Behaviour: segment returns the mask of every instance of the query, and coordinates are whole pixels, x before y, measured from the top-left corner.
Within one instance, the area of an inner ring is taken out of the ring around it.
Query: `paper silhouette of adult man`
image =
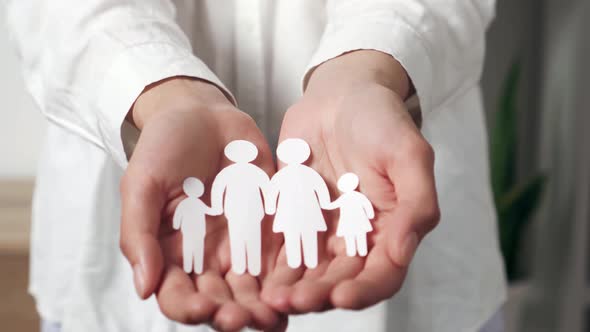
[[[243,140],[236,140],[229,143],[225,148],[224,153],[226,157],[234,163],[221,170],[212,184],[211,195],[212,207],[217,211],[222,209],[227,220],[230,242],[232,269],[236,274],[242,274],[247,270],[253,276],[259,275],[261,270],[261,222],[264,217],[268,199],[270,195],[270,181],[268,176],[262,169],[250,163],[258,156],[258,150],[253,143]]]
[[[194,266],[194,272],[198,274],[202,273],[203,269],[204,251],[204,243],[206,232],[206,215],[218,215],[221,213],[209,207],[200,199],[204,192],[204,185],[198,178],[190,177],[183,181],[183,190],[188,197],[179,203],[175,211],[173,218],[173,229],[181,229],[183,240],[183,266],[186,273],[191,273]]]
[[[289,138],[280,143],[277,150],[277,158],[286,165],[275,174],[271,180],[273,187],[273,194],[278,194],[278,199],[272,198],[273,205],[269,207],[269,212],[274,212],[276,202],[276,213],[272,228],[275,233],[282,232],[284,236],[288,267],[297,268],[302,264],[301,252],[303,248],[303,261],[308,268],[315,268],[318,263],[318,247],[317,232],[328,230],[321,209],[330,203],[330,198],[327,186],[319,173],[310,167],[302,164],[310,157],[311,151],[309,146],[303,139]]]

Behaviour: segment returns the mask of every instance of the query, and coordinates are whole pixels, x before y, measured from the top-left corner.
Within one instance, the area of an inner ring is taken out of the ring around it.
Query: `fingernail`
[[[400,261],[399,263],[403,266],[408,266],[410,263],[414,255],[417,248],[418,242],[418,238],[416,233],[412,232],[404,239],[402,247],[401,245]]]
[[[143,272],[140,265],[136,264],[133,268],[134,274],[134,282],[136,290],[137,293],[140,298],[143,298],[144,288],[144,279]]]

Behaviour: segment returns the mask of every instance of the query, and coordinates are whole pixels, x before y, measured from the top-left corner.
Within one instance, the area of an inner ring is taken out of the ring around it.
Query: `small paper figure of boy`
[[[337,187],[343,194],[334,201],[328,204],[324,209],[333,209],[340,208],[340,216],[336,235],[340,237],[344,237],[347,256],[354,257],[357,253],[361,256],[366,256],[368,251],[367,246],[366,234],[373,229],[369,219],[374,219],[374,210],[372,205],[368,198],[363,194],[355,190],[359,184],[359,180],[358,176],[352,173],[346,173],[340,177],[337,183]]]
[[[183,186],[183,190],[188,197],[180,202],[175,211],[173,218],[173,228],[177,230],[180,229],[182,233],[183,249],[183,266],[186,273],[192,273],[194,263],[194,272],[198,274],[202,273],[203,269],[204,251],[204,243],[206,232],[206,215],[219,215],[222,211],[216,211],[206,205],[200,198],[204,192],[204,185],[199,179],[192,177],[184,179]]]

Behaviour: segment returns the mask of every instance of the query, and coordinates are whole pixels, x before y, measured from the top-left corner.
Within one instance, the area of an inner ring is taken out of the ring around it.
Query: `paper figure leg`
[[[183,235],[183,267],[185,272],[187,273],[191,273],[193,269],[192,262],[193,264],[193,244],[190,238],[184,234]]]
[[[313,231],[309,232],[304,232],[302,235],[302,242],[304,258],[305,265],[309,268],[315,268],[318,263],[318,255],[317,236],[317,232]]]
[[[200,274],[203,272],[204,250],[204,238],[200,239],[199,239],[193,243],[193,247],[194,253],[193,251],[194,263],[194,270],[196,274]]]
[[[356,252],[355,237],[354,235],[348,235],[344,237],[346,248],[346,252],[347,256],[351,257],[356,256]]]
[[[256,276],[260,275],[261,269],[261,234],[260,229],[253,229],[247,240],[246,247],[247,255],[248,271],[251,275]]]
[[[230,225],[230,251],[231,257],[232,271],[237,274],[243,274],[246,270],[246,248],[243,234],[244,230],[238,229],[234,229],[233,232]],[[231,225],[230,221],[228,224]]]
[[[367,247],[367,241],[365,232],[360,234],[359,233],[356,237],[357,248],[359,255],[363,257],[367,255],[368,252]]]
[[[300,234],[296,233],[295,234],[291,233],[284,233],[285,246],[286,250],[287,262],[288,266],[294,269],[299,267],[301,264],[301,245]]]

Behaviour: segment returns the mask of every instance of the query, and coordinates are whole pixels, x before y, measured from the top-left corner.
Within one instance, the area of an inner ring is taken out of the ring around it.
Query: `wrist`
[[[201,112],[205,110],[226,109],[234,109],[235,107],[231,102],[217,86],[206,81],[187,77],[172,77],[157,82],[147,86],[137,99],[127,115],[127,120],[131,122],[140,130],[144,127],[146,123],[156,115],[163,112],[169,113],[178,111],[183,112],[189,111],[194,112]]]
[[[389,89],[395,93],[403,100],[408,99],[411,89],[411,82],[405,70],[398,61],[389,55],[378,51],[370,50],[358,50],[340,56],[327,61],[317,67],[311,74],[305,90],[305,94],[318,96],[325,95],[343,94],[371,85],[379,85]]]

